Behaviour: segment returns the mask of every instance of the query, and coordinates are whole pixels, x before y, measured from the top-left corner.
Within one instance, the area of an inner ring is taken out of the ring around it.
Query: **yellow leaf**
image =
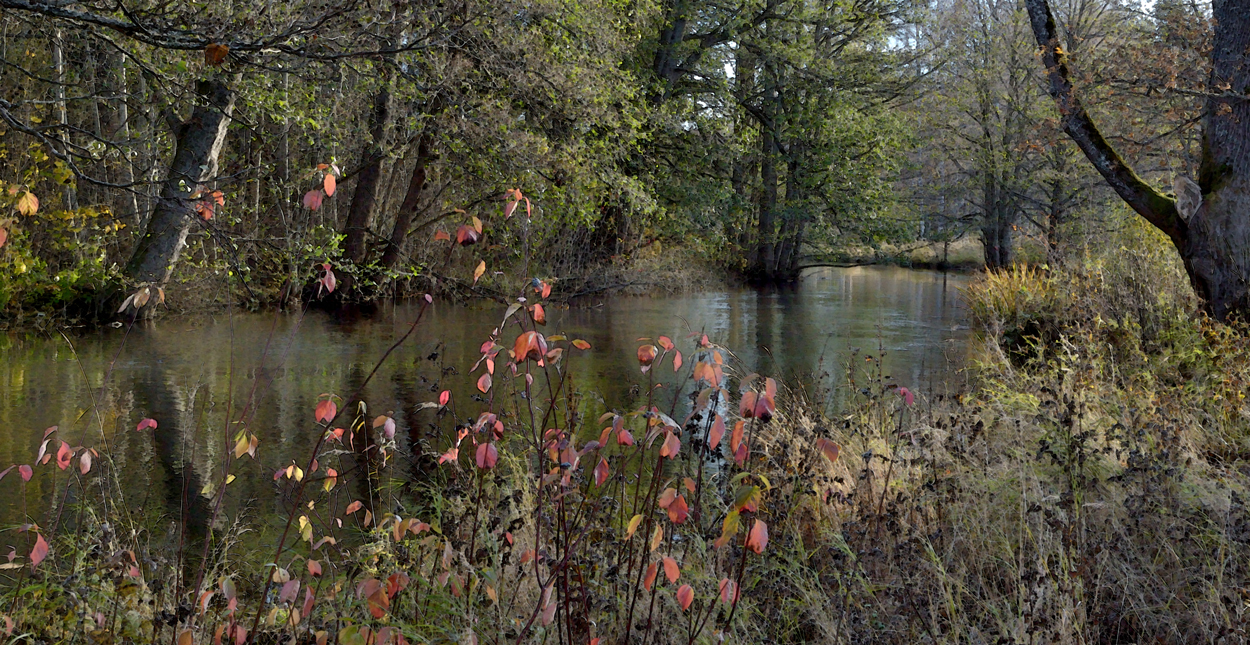
[[[474,272],[474,278],[473,282],[476,283],[485,272],[486,268],[485,262],[481,261],[477,267]]]
[[[639,527],[643,519],[642,514],[637,514],[632,517],[629,523],[626,538],[628,540],[632,537]]]
[[[39,205],[39,201],[35,195],[29,191],[25,191],[18,199],[16,203],[16,207],[21,214],[27,216],[33,215],[37,212]]]

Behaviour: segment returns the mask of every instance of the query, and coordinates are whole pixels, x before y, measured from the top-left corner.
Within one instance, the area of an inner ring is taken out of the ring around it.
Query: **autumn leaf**
[[[719,592],[720,598],[723,603],[732,605],[736,603],[740,594],[739,593],[736,583],[728,578],[723,578],[719,584]]]
[[[609,466],[607,461],[602,457],[594,469],[594,480],[597,486],[603,486],[609,475]]]
[[[305,208],[315,211],[321,207],[325,194],[321,189],[315,189],[307,192],[303,197],[302,202]]]
[[[670,521],[676,524],[682,524],[687,520],[688,514],[688,506],[683,495],[678,495],[676,499],[666,510]]]
[[[451,394],[449,390],[445,390],[440,393],[439,399],[439,403],[440,407],[446,407],[450,400]]]
[[[637,353],[638,361],[644,372],[650,367],[657,355],[658,351],[654,345],[643,345],[638,348]]]
[[[8,235],[6,230],[0,227],[0,247],[3,247],[7,240],[7,235]]]
[[[586,340],[577,339],[572,341],[573,346],[581,350],[588,350],[592,347]]]
[[[658,572],[657,564],[653,562],[647,568],[643,583],[644,587],[647,591],[650,591],[653,585]]]
[[[58,467],[62,470],[66,470],[69,465],[73,453],[68,443],[62,441],[56,457]]]
[[[25,482],[29,482],[33,475],[33,470],[31,466],[27,465],[21,465],[18,467],[18,471],[21,477]]]
[[[693,600],[694,596],[692,586],[688,585],[683,585],[677,590],[676,598],[682,608],[683,611],[688,610]]]
[[[835,462],[838,460],[841,448],[839,444],[824,438],[818,438],[816,441],[816,448],[831,462]]]
[[[479,445],[475,456],[478,467],[482,469],[490,469],[494,468],[498,460],[498,452],[496,446],[492,443],[484,443]]]
[[[92,466],[92,456],[89,450],[84,450],[80,457],[80,474],[86,475],[90,470]]]
[[[436,230],[434,237],[434,241],[450,241],[451,239],[449,235],[446,231],[442,230]]]
[[[636,514],[631,519],[628,525],[626,537],[627,540],[633,536],[641,524],[644,516],[640,514]]]
[[[327,197],[333,196],[336,190],[336,179],[335,175],[327,173],[323,181],[323,189]]]
[[[762,554],[768,543],[769,538],[767,524],[756,518],[746,538],[745,547],[757,554]]]
[[[670,583],[674,583],[680,578],[680,569],[675,559],[669,556],[662,557],[663,566],[666,578],[668,579]]]
[[[331,400],[327,399],[318,403],[315,409],[315,418],[319,423],[328,424],[337,416],[337,405]]]
[[[39,200],[31,191],[24,191],[17,200],[15,205],[20,214],[27,216],[33,215],[38,211],[39,205]]]
[[[319,561],[311,559],[307,561],[307,567],[310,575],[316,577],[320,577],[322,574],[322,566]]]
[[[477,388],[483,393],[487,393],[490,389],[492,385],[492,379],[490,373],[485,373],[477,380]]]
[[[473,285],[482,277],[486,270],[486,265],[484,261],[481,261],[475,269],[473,275]]]
[[[709,449],[716,449],[724,435],[726,431],[725,423],[723,418],[720,414],[716,414],[713,425],[709,432],[708,441],[708,445]]]
[[[205,47],[204,54],[205,65],[214,66],[218,66],[222,65],[228,56],[229,50],[228,46],[217,43],[212,43]]]
[[[32,571],[45,559],[49,552],[49,546],[41,534],[36,534],[36,542],[29,555]]]
[[[456,242],[462,246],[468,246],[477,243],[480,238],[481,234],[471,226],[467,225],[462,225],[457,229],[456,238]]]

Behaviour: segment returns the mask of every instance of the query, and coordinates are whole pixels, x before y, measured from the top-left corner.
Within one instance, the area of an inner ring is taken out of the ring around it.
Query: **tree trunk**
[[[391,103],[391,76],[389,66],[383,65],[384,80],[375,97],[369,120],[370,140],[361,153],[362,167],[358,174],[356,186],[349,208],[348,216],[344,228],[344,257],[355,265],[363,265],[367,258],[367,243],[379,190],[386,132],[390,121]]]
[[[152,216],[127,266],[127,274],[138,283],[161,285],[168,280],[185,245],[193,218],[197,216],[190,196],[202,185],[216,177],[219,156],[224,144],[236,96],[221,79],[198,81],[197,91],[207,104],[194,108],[190,119],[175,126],[176,151]]]
[[[756,253],[756,270],[757,278],[766,281],[773,281],[776,276],[776,214],[778,199],[778,185],[777,162],[778,144],[776,140],[777,114],[776,104],[777,98],[776,78],[771,64],[765,64],[765,87],[761,122],[760,173],[762,188],[757,226]]]
[[[1250,278],[1250,102],[1241,97],[1250,91],[1250,63],[1246,53],[1250,47],[1250,0],[1217,0],[1213,4],[1214,41],[1211,52],[1212,70],[1208,86],[1213,93],[1222,87],[1229,91],[1209,95],[1203,118],[1204,132],[1199,184],[1204,199],[1195,212],[1183,218],[1175,201],[1140,178],[1103,136],[1074,92],[1065,51],[1061,48],[1055,21],[1047,0],[1025,0],[1047,72],[1050,93],[1058,105],[1063,128],[1109,184],[1129,206],[1171,239],[1181,256],[1195,292],[1203,301],[1205,310],[1219,320],[1250,315],[1250,298],[1246,297]]]
[[[427,166],[433,159],[432,147],[433,139],[432,126],[427,125],[418,142],[416,160],[404,198],[398,209],[390,238],[381,260],[383,268],[389,270],[396,266],[402,253],[402,249],[420,202],[421,195],[427,180]]]

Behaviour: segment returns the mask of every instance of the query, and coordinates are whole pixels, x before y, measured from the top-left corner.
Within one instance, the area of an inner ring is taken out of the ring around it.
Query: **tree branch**
[[[1116,193],[1135,211],[1170,238],[1177,249],[1183,249],[1187,238],[1187,224],[1179,215],[1174,200],[1156,189],[1136,174],[1100,132],[1075,94],[1066,57],[1058,37],[1055,20],[1047,0],[1025,0],[1032,28],[1040,48],[1049,83],[1049,91],[1058,106],[1063,130],[1074,140],[1094,166]]]

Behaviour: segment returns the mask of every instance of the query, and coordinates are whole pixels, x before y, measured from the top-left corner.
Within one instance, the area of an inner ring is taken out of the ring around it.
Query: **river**
[[[27,332],[0,335],[0,470],[11,464],[33,464],[46,427],[60,426],[48,449],[54,454],[61,441],[109,452],[130,508],[160,508],[172,518],[185,506],[192,522],[209,514],[211,485],[219,481],[227,419],[241,419],[245,402],[253,401],[246,425],[259,439],[258,457],[233,468],[227,515],[275,516],[282,501],[272,473],[294,461],[303,464],[319,434],[313,421],[313,407],[322,392],[346,396],[356,389],[388,347],[407,331],[419,308],[415,302],[389,306],[370,318],[345,319],[325,314],[245,314],[169,318],[129,329],[108,329],[68,336]],[[855,361],[884,347],[884,371],[894,382],[922,393],[955,387],[968,333],[958,291],[968,277],[890,267],[811,270],[795,288],[719,291],[664,297],[611,298],[547,311],[546,333],[586,339],[593,349],[574,358],[580,390],[600,407],[636,405],[643,380],[635,356],[639,338],[667,335],[688,351],[687,334],[699,331],[736,354],[735,368],[776,376],[783,383],[837,382],[841,366],[858,349]],[[414,334],[380,369],[363,392],[369,415],[389,414],[398,421],[396,467],[417,477],[448,444],[427,404],[450,388],[460,417],[474,417],[480,408],[468,369],[478,358],[479,346],[500,320],[502,305],[456,306],[435,302]],[[53,458],[24,486],[15,470],[0,483],[0,523],[23,523],[23,506],[38,520],[81,466],[77,459],[62,473]],[[144,417],[157,420],[158,428],[134,431]]]

